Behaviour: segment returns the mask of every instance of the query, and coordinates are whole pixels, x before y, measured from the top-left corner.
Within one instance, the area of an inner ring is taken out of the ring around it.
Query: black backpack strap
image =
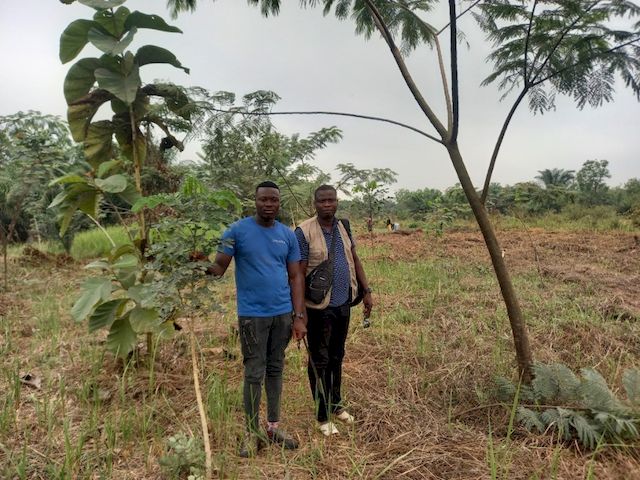
[[[350,222],[348,219],[344,218],[338,220],[342,223],[350,238],[352,241],[352,233],[350,227]]]

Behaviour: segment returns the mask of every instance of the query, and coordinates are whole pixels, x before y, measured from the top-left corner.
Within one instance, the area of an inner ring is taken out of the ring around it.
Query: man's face
[[[274,220],[279,210],[280,202],[280,193],[278,189],[270,187],[259,187],[256,193],[255,202],[257,215],[263,219],[268,220]]]
[[[314,205],[319,218],[326,219],[332,219],[336,213],[338,204],[336,192],[332,190],[321,190],[316,193]]]

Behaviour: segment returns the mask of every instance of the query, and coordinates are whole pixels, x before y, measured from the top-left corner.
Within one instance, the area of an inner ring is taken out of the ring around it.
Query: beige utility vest
[[[305,276],[321,263],[328,258],[328,247],[321,227],[315,215],[299,225],[309,246],[308,264],[306,269]],[[352,243],[346,230],[341,221],[338,221],[337,225],[342,241],[346,260],[349,268],[351,292],[353,297],[357,293],[358,287],[354,260],[352,250]],[[314,309],[324,309],[329,305],[332,289],[330,289],[328,293],[320,304],[315,304],[306,300],[306,307]]]

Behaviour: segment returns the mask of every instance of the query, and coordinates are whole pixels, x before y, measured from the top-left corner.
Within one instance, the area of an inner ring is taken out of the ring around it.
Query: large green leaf
[[[138,284],[131,287],[127,290],[127,294],[129,298],[137,303],[141,307],[145,308],[151,305],[155,297],[153,288],[149,285],[143,284]]]
[[[129,105],[136,99],[136,95],[141,84],[138,67],[134,66],[132,70],[129,74],[125,75],[102,68],[95,70],[95,75],[100,87],[110,92],[126,104]]]
[[[110,121],[100,121],[92,123],[89,127],[84,143],[84,152],[87,162],[96,170],[101,162],[110,160],[112,156],[112,145],[113,127]]]
[[[163,97],[168,108],[174,113],[188,120],[190,119],[192,109],[189,108],[191,103],[189,98],[181,87],[170,84],[161,84],[159,83],[146,85],[143,89],[144,92],[149,95]]]
[[[112,263],[116,262],[119,258],[125,255],[130,254],[135,255],[136,251],[135,247],[131,243],[126,243],[114,249],[111,253],[108,260]]]
[[[68,186],[54,198],[49,207],[52,208],[62,205],[61,209],[63,216],[60,228],[61,234],[63,236],[75,211],[79,209],[88,214],[93,216],[97,215],[100,192],[97,191],[94,186],[85,181],[81,183],[74,183]]]
[[[129,183],[124,191],[116,195],[126,202],[130,205],[134,205],[140,197],[140,193],[136,189],[135,185]]]
[[[101,28],[99,24],[93,21],[84,19],[72,21],[63,32],[60,38],[59,53],[59,57],[62,63],[66,63],[76,57],[88,42],[88,33],[91,28]]]
[[[95,82],[94,70],[100,67],[100,60],[96,58],[86,58],[78,61],[70,68],[65,78],[64,85],[64,93],[67,104],[69,104],[88,94]]]
[[[165,63],[184,70],[188,75],[189,69],[183,66],[173,53],[166,49],[152,45],[146,45],[137,50],[135,55],[135,59],[138,65],[140,66],[157,63]]]
[[[60,207],[60,224],[59,235],[63,236],[67,230],[74,215],[79,208],[93,216],[97,216],[97,209],[99,202],[100,196],[94,185],[85,181],[66,185],[64,191],[58,194],[50,206],[52,208],[58,206]]]
[[[58,206],[64,202],[67,198],[67,192],[64,190],[57,194],[48,206],[47,208],[52,208],[52,209]]]
[[[137,337],[136,333],[131,326],[128,315],[117,319],[112,323],[106,342],[107,349],[111,351],[118,356],[124,358],[135,348],[137,341]]]
[[[125,30],[125,22],[130,13],[128,8],[121,6],[114,13],[110,10],[101,10],[95,13],[94,20],[102,26],[108,33],[117,38],[121,37]]]
[[[86,140],[87,132],[90,127],[90,123],[96,113],[102,105],[114,97],[111,93],[103,89],[96,89],[89,94],[77,100],[68,107],[67,112],[67,117],[70,131],[74,140],[78,142]]]
[[[86,280],[82,287],[82,294],[71,309],[71,314],[74,319],[79,322],[85,319],[93,309],[96,304],[101,300],[105,301],[109,298],[111,291],[111,283],[109,279],[102,277],[94,277]]]
[[[126,2],[126,0],[77,0],[82,4],[93,8],[100,9],[105,9],[114,8],[119,6]]]
[[[135,29],[131,29],[124,38],[120,39],[115,37],[108,33],[98,28],[91,28],[88,32],[87,37],[90,42],[97,48],[107,54],[113,56],[122,54],[126,48],[130,45],[137,30]]]
[[[111,266],[109,263],[104,260],[95,260],[84,266],[85,269],[95,269],[106,270],[110,270]]]
[[[137,255],[131,254],[123,254],[117,258],[117,260],[113,262],[113,266],[117,279],[125,290],[127,290],[135,285],[136,280],[139,269],[139,264]]]
[[[125,190],[127,186],[127,179],[124,175],[120,174],[116,174],[104,179],[96,178],[95,181],[96,184],[102,191],[110,193],[119,193]]]
[[[132,142],[132,133],[130,130],[130,124],[122,124],[116,132],[116,138],[124,156],[129,160],[134,161],[134,146]],[[135,147],[136,147],[136,160],[140,165],[144,164],[146,157],[147,145],[145,136],[139,131],[137,131]],[[127,127],[129,128],[122,128]]]
[[[138,267],[121,268],[116,270],[115,274],[118,281],[121,285],[123,289],[127,290],[135,285],[138,274]]]
[[[94,189],[81,193],[78,197],[76,203],[78,209],[82,211],[82,212],[95,218],[98,216],[98,209],[100,201],[103,198],[99,191]]]
[[[118,257],[116,261],[113,262],[113,268],[126,268],[137,267],[138,263],[138,258],[136,255],[129,253],[122,255]]]
[[[122,163],[122,161],[120,160],[115,160],[115,159],[103,163],[99,165],[98,172],[98,177],[101,178],[115,168],[119,167]]]
[[[58,184],[87,183],[87,177],[81,175],[73,174],[68,174],[57,178],[53,180],[48,184],[51,186]]]
[[[177,27],[168,25],[162,18],[156,15],[150,15],[142,13],[138,11],[133,11],[127,18],[125,24],[125,30],[136,27],[141,28],[152,29],[169,32],[182,33],[182,31]]]
[[[138,306],[131,310],[129,319],[132,327],[135,332],[140,333],[153,332],[154,330],[162,321],[159,314],[156,309],[150,308],[143,308]]]
[[[111,325],[115,319],[121,312],[122,308],[130,300],[126,299],[118,299],[105,302],[97,306],[89,318],[89,333],[93,332],[101,328],[107,327]]]
[[[149,108],[149,97],[140,89],[137,94],[136,99],[133,103],[133,107],[135,118],[140,119],[145,116]],[[112,111],[120,118],[124,118],[128,129],[130,130],[129,124],[130,120],[130,116],[129,108],[131,107],[115,97],[111,103]]]
[[[64,236],[68,229],[73,218],[73,217],[77,210],[77,206],[76,207],[75,203],[72,204],[60,209],[61,214],[59,218],[59,235],[61,239]]]

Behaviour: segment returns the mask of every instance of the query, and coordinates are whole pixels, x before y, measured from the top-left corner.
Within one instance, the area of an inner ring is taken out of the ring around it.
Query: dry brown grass
[[[196,318],[196,331],[207,384],[223,378],[233,407],[228,417],[211,418],[212,444],[217,475],[222,478],[365,479],[491,479],[490,449],[493,444],[500,479],[583,479],[592,468],[596,479],[640,479],[640,456],[636,446],[625,450],[606,449],[595,456],[576,445],[559,445],[551,435],[532,435],[519,428],[507,436],[509,409],[495,405],[490,395],[495,374],[513,374],[514,364],[509,328],[482,241],[476,232],[453,232],[439,239],[423,235],[382,235],[360,241],[362,255],[375,289],[376,306],[372,329],[361,329],[359,310],[354,310],[344,369],[345,393],[358,424],[325,441],[314,429],[311,399],[306,381],[305,352],[290,345],[286,367],[283,422],[302,441],[299,451],[282,452],[272,446],[250,461],[235,457],[237,436],[241,433],[242,413],[237,401],[243,371],[234,335],[233,290],[229,280],[222,287],[221,297],[228,313]],[[36,266],[15,260],[10,267],[20,281],[11,293],[0,296],[0,359],[5,375],[0,376],[0,409],[12,390],[10,371],[31,372],[44,378],[42,390],[23,387],[15,405],[15,423],[0,432],[0,474],[17,471],[16,462],[22,457],[26,464],[25,478],[55,478],[54,473],[68,462],[66,478],[165,479],[157,460],[166,453],[166,437],[179,431],[200,435],[186,339],[182,334],[160,345],[151,372],[144,358],[126,368],[102,352],[103,336],[89,337],[85,326],[73,324],[67,312],[84,273],[78,264],[43,262]],[[622,369],[640,364],[638,313],[640,257],[631,235],[509,231],[501,239],[529,320],[532,346],[537,360],[562,362],[573,368],[594,366],[619,389]],[[412,277],[418,272],[431,278],[424,280]]]

